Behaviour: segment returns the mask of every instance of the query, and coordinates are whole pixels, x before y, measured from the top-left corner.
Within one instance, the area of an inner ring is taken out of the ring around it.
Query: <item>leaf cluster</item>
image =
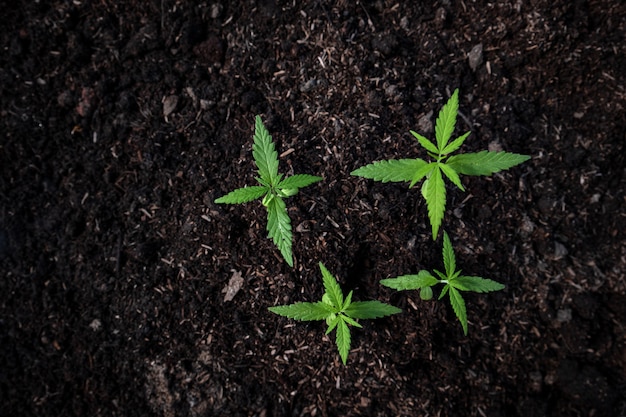
[[[379,281],[383,285],[399,291],[420,289],[420,297],[426,301],[433,297],[432,287],[437,284],[445,284],[438,298],[440,299],[448,294],[451,305],[463,329],[465,336],[468,330],[466,306],[461,291],[469,291],[483,293],[501,290],[505,288],[502,284],[492,280],[476,276],[461,275],[462,271],[456,269],[456,258],[448,235],[444,230],[443,249],[444,272],[435,269],[433,274],[424,269],[415,275],[405,275]]]
[[[252,148],[254,161],[258,170],[258,175],[256,179],[259,185],[245,187],[237,189],[215,200],[216,203],[239,204],[262,198],[262,202],[267,210],[267,225],[268,237],[272,239],[289,265],[293,266],[292,244],[293,238],[291,224],[284,199],[297,194],[299,189],[320,181],[322,177],[305,174],[298,174],[285,178],[278,171],[279,164],[277,152],[271,136],[258,115],[255,119],[254,143]]]
[[[325,292],[320,302],[298,302],[294,304],[270,307],[270,311],[276,314],[301,321],[310,321],[325,320],[327,325],[326,335],[335,330],[336,334],[336,343],[342,362],[346,365],[351,343],[350,326],[363,327],[355,320],[360,319],[374,319],[400,313],[400,309],[376,300],[370,301],[352,301],[352,291],[345,297],[336,279],[320,261],[319,266],[322,274]]]
[[[409,131],[427,152],[432,160],[428,161],[419,158],[413,159],[397,159],[378,161],[361,167],[353,171],[352,175],[384,182],[409,182],[411,188],[422,179],[421,193],[426,202],[432,230],[433,241],[437,237],[444,215],[446,203],[446,190],[444,178],[446,178],[464,192],[465,190],[459,175],[490,175],[497,172],[508,169],[529,159],[529,156],[506,152],[485,151],[453,155],[449,155],[458,150],[470,134],[469,131],[451,141],[452,135],[455,129],[458,110],[458,89],[456,89],[448,101],[441,110],[436,121],[435,130],[436,143],[414,131]]]

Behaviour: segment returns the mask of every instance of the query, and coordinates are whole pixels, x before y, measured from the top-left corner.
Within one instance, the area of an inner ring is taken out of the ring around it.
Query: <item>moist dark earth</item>
[[[625,241],[626,5],[619,1],[452,1],[418,2],[284,1],[278,0],[186,3],[174,1],[36,1],[2,5],[0,73],[0,416],[626,416],[626,246]],[[378,284],[381,279],[441,268],[441,236],[433,242],[421,192],[405,183],[380,183],[349,176],[354,169],[380,159],[427,157],[408,130],[432,137],[436,114],[456,87],[461,92],[456,133],[472,132],[460,151],[501,150],[531,155],[529,162],[490,177],[463,177],[466,193],[450,186],[443,228],[451,237],[459,269],[506,284],[505,290],[487,294],[466,293],[470,331],[466,337],[447,300],[422,301],[416,291],[397,293]],[[254,184],[255,168],[251,152],[254,118],[259,113],[277,144],[281,172],[320,175],[325,179],[286,201],[294,232],[294,268],[290,268],[267,236],[265,210],[259,201],[237,206],[216,205],[213,200],[236,188]],[[353,328],[352,349],[345,367],[323,322],[297,322],[269,313],[269,305],[319,300],[324,291],[318,265],[320,260],[358,300],[378,299],[402,308],[404,313],[383,319],[362,321],[363,329]]]

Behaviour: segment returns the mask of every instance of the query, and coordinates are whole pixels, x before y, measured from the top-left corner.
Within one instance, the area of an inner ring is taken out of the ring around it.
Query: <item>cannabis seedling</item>
[[[239,188],[215,200],[216,203],[238,204],[248,202],[262,197],[262,204],[266,207],[268,215],[267,224],[267,229],[269,236],[278,248],[288,264],[293,267],[292,242],[293,238],[292,233],[291,222],[283,199],[297,194],[299,189],[320,181],[322,177],[305,174],[297,174],[283,179],[283,174],[278,174],[278,156],[272,138],[262,122],[261,118],[257,114],[255,121],[254,143],[252,148],[254,161],[258,169],[258,175],[256,179],[260,185]]]
[[[380,284],[399,291],[419,289],[422,300],[430,300],[433,296],[432,286],[440,283],[444,285],[439,300],[448,294],[453,309],[462,326],[465,336],[468,331],[466,305],[460,291],[470,291],[483,293],[502,290],[505,286],[493,280],[475,276],[461,275],[462,270],[456,270],[456,260],[450,239],[444,230],[443,251],[444,273],[434,269],[435,276],[426,270],[422,270],[416,275],[407,275],[381,280]]]
[[[354,319],[374,319],[402,312],[399,308],[377,301],[352,301],[352,291],[344,298],[343,293],[335,278],[320,261],[319,266],[322,274],[325,291],[321,301],[315,302],[299,302],[288,305],[269,307],[270,311],[276,314],[301,321],[308,321],[325,320],[328,327],[325,334],[328,334],[336,329],[336,343],[342,362],[346,364],[351,343],[350,326],[363,327]]]
[[[500,151],[485,151],[448,156],[459,148],[469,135],[469,131],[449,142],[455,127],[458,109],[458,90],[457,88],[439,113],[435,128],[436,144],[418,133],[409,131],[435,161],[428,162],[419,158],[378,161],[353,170],[352,175],[384,182],[410,182],[410,188],[424,178],[421,192],[427,204],[429,218],[431,223],[433,240],[436,239],[444,214],[446,202],[446,190],[443,177],[447,177],[451,182],[464,191],[459,175],[489,175],[512,167],[528,160],[530,156]]]

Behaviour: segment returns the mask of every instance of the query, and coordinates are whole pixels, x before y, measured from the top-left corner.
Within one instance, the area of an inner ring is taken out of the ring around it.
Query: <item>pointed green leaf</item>
[[[438,300],[441,300],[448,292],[450,288],[450,285],[446,283],[442,290],[438,298]]]
[[[464,192],[465,190],[457,173],[449,166],[446,163],[440,162],[438,164],[439,167],[449,180],[453,183],[460,189]]]
[[[457,138],[452,142],[447,145],[446,146],[443,150],[442,153],[443,155],[447,155],[453,152],[459,148],[464,142],[471,132],[469,131]]]
[[[323,320],[329,316],[332,312],[331,308],[327,305],[321,302],[312,303],[308,302],[298,302],[293,304],[287,305],[268,307],[269,311],[282,316],[298,320],[305,321]]]
[[[421,193],[423,198],[426,200],[426,191],[428,187],[428,184],[430,175],[432,175],[432,172],[431,172],[422,184],[421,189]]]
[[[342,318],[347,324],[360,328],[362,328],[362,325],[361,325],[353,319],[350,317],[346,315],[343,315]]]
[[[331,333],[342,319],[340,315],[334,315],[334,314],[330,317],[332,317],[332,319],[329,324],[328,322],[328,327],[325,333],[327,335]]]
[[[455,279],[450,281],[450,285],[451,285],[460,290],[465,291],[471,291],[479,293],[484,293],[501,290],[506,287],[502,284],[492,280],[474,276],[460,276]]]
[[[428,211],[428,215],[431,223],[433,240],[436,239],[440,225],[444,216],[446,200],[446,191],[441,172],[441,171],[437,166],[433,171],[426,184],[423,194],[426,200]]]
[[[429,163],[423,166],[415,172],[415,173],[409,186],[409,188],[411,188],[419,181],[423,178],[428,176],[430,175],[432,171],[437,166],[436,162],[432,162],[434,163]]]
[[[531,156],[501,151],[499,152],[485,151],[480,152],[454,155],[449,158],[446,163],[459,174],[470,175],[483,175],[487,176],[500,171],[505,170],[529,160]]]
[[[338,323],[336,330],[336,342],[340,356],[344,365],[346,364],[350,348],[351,341],[351,337],[349,327],[343,319],[346,316],[337,316],[342,318]]]
[[[442,152],[445,148],[453,132],[455,127],[458,109],[458,89],[456,89],[448,101],[443,107],[439,113],[437,120],[436,119],[435,134],[437,143],[438,153]]]
[[[274,194],[270,192],[269,193],[265,195],[262,201],[262,205],[266,207],[267,208],[275,197],[275,194]]]
[[[343,311],[349,307],[352,302],[353,291],[351,290],[348,294],[348,295],[345,299],[342,306],[341,305],[341,310]]]
[[[277,182],[278,170],[278,156],[272,138],[262,122],[261,117],[257,115],[255,119],[255,128],[253,148],[253,158],[258,168],[259,176],[271,184],[275,184]]]
[[[441,281],[445,281],[449,279],[449,277],[445,274],[436,269],[434,269],[433,272],[438,276]]]
[[[410,132],[418,141],[422,147],[426,149],[426,150],[435,154],[439,154],[439,151],[435,145],[427,138],[414,131],[411,130]]]
[[[332,305],[336,309],[335,311],[339,312],[343,305],[343,294],[341,289],[336,279],[327,269],[320,261],[319,266],[322,273],[325,292],[328,296]]]
[[[402,310],[398,308],[376,300],[370,301],[357,301],[352,303],[344,312],[347,315],[356,319],[373,319],[388,316],[394,314],[400,313]]]
[[[279,196],[275,196],[267,203],[268,220],[267,227],[268,235],[280,251],[287,263],[293,267],[292,244],[291,222],[286,209],[284,201]]]
[[[331,306],[333,305],[328,294],[326,293],[324,293],[322,297],[322,302],[326,303],[326,304]],[[333,311],[335,311],[334,308]]]
[[[413,290],[431,286],[436,284],[440,281],[434,277],[429,271],[423,270],[416,275],[405,275],[394,278],[384,279],[380,281],[380,284],[399,291],[406,290]]]
[[[420,159],[401,159],[399,160],[385,160],[372,163],[359,168],[351,172],[351,175],[380,181],[384,183],[389,182],[406,182],[411,181],[418,170],[428,163]]]
[[[303,188],[307,186],[317,182],[323,179],[322,177],[305,174],[297,174],[290,177],[283,179],[277,186],[277,188],[286,189],[296,189]]]
[[[271,184],[267,181],[260,177],[255,177],[258,183],[265,187],[269,189],[271,188]]]
[[[261,186],[251,186],[237,189],[215,200],[215,203],[238,204],[248,202],[260,198],[268,192],[268,188]]]
[[[448,279],[453,275],[456,270],[456,264],[455,255],[451,243],[450,239],[447,233],[444,230],[443,237],[444,235],[443,244],[443,258],[446,275]]]
[[[468,329],[466,308],[464,300],[461,295],[459,291],[453,287],[449,287],[449,296],[452,307],[463,328],[465,336],[467,335]]]

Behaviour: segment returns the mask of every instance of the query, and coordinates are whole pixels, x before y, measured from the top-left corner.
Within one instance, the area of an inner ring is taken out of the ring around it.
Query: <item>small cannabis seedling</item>
[[[433,296],[432,286],[440,283],[444,284],[443,290],[440,294],[439,299],[443,298],[447,294],[449,294],[450,303],[462,326],[465,335],[467,335],[468,330],[466,306],[460,291],[471,291],[481,293],[496,291],[504,289],[504,285],[492,280],[483,278],[482,277],[461,275],[461,270],[456,270],[456,264],[455,255],[449,237],[444,230],[443,251],[443,257],[445,274],[437,270],[434,270],[435,276],[428,271],[424,270],[420,271],[417,275],[406,275],[388,279],[384,279],[379,282],[383,285],[400,291],[420,289],[420,297],[424,300],[430,300]]]
[[[354,319],[375,319],[402,312],[399,308],[377,301],[352,301],[352,291],[344,298],[343,293],[335,278],[320,261],[319,265],[322,274],[325,291],[321,301],[315,302],[299,302],[288,305],[269,307],[270,312],[290,318],[303,321],[325,320],[328,327],[325,334],[328,334],[336,329],[336,342],[341,359],[345,366],[352,341],[348,325],[363,327]]]
[[[464,191],[459,175],[489,175],[512,167],[528,160],[530,156],[500,151],[485,151],[448,156],[459,148],[469,135],[469,131],[450,142],[451,137],[455,127],[458,109],[458,90],[457,88],[439,113],[435,128],[436,144],[425,137],[413,131],[409,131],[427,151],[429,156],[435,160],[430,162],[420,159],[406,159],[378,161],[359,168],[353,171],[352,175],[384,182],[410,182],[409,188],[414,186],[417,182],[425,178],[421,188],[421,192],[427,204],[429,218],[431,223],[433,240],[435,240],[444,215],[446,200],[446,190],[443,177],[446,177],[459,188]]]
[[[215,200],[216,203],[236,204],[245,203],[263,197],[262,204],[266,207],[268,215],[267,228],[268,233],[288,264],[293,267],[292,242],[293,237],[290,219],[283,199],[297,194],[299,189],[320,181],[322,177],[304,174],[298,174],[285,178],[278,171],[279,160],[272,138],[262,122],[261,118],[257,115],[255,119],[255,128],[253,148],[253,156],[259,175],[256,179],[260,185],[239,188]]]

